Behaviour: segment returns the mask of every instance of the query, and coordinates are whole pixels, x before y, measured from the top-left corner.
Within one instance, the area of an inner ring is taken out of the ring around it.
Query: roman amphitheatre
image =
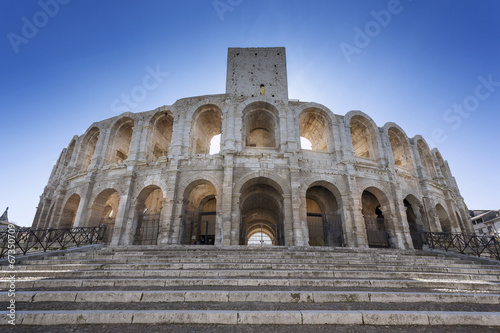
[[[349,111],[340,116],[321,104],[290,99],[288,95],[285,48],[229,48],[227,63],[226,90],[224,94],[183,98],[170,105],[144,112],[123,114],[91,124],[85,133],[74,136],[60,155],[42,195],[31,229],[9,229],[2,234],[2,281],[10,289],[0,291],[0,300],[14,306],[0,312],[11,323],[34,332],[78,330],[116,332],[153,331],[292,332],[299,331],[386,332],[421,332],[431,325],[433,331],[456,332],[497,332],[500,325],[500,275],[498,238],[473,235],[469,213],[448,165],[436,148],[431,149],[420,135],[409,138],[395,122],[379,126],[363,111]],[[19,248],[15,260],[5,245],[13,243]]]
[[[124,114],[91,124],[85,133],[75,136],[61,154],[41,197],[33,223],[36,228],[107,226],[105,241],[111,245],[155,245],[168,244],[239,245],[264,244],[278,246],[372,247],[406,249],[421,248],[421,231],[473,233],[468,211],[448,164],[436,148],[431,149],[422,136],[408,137],[396,123],[389,123],[379,126],[363,111],[350,111],[342,115],[335,114],[326,106],[311,102],[303,102],[288,98],[286,57],[284,48],[229,48],[227,63],[226,92],[222,94],[183,98],[170,105],[144,112]],[[214,136],[221,142],[214,147]],[[311,146],[302,147],[307,140]]]

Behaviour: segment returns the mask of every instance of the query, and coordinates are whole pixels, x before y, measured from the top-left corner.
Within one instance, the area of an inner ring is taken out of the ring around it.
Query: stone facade
[[[278,245],[412,248],[421,246],[417,239],[419,231],[472,232],[470,217],[448,165],[436,148],[431,150],[420,135],[409,139],[398,125],[390,122],[379,128],[368,115],[360,111],[351,111],[343,116],[334,114],[324,105],[288,99],[285,48],[229,48],[226,94],[185,98],[151,111],[125,114],[92,124],[83,135],[74,137],[62,152],[41,198],[33,223],[37,228],[108,225],[106,241],[112,245],[133,244],[209,244],[234,245],[260,242]],[[220,152],[210,154],[210,145],[212,138],[220,134]],[[301,136],[310,141],[312,149],[301,149]]]

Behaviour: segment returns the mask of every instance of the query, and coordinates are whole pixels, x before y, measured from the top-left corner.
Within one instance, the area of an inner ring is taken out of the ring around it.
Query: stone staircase
[[[11,298],[8,291],[9,277],[15,275],[16,325],[136,324],[315,325],[445,325],[500,326],[500,261],[481,262],[471,257],[457,257],[431,252],[407,250],[297,247],[129,246],[130,247],[99,248],[86,252],[76,252],[20,258],[13,271],[9,266],[2,266],[0,302],[7,305]],[[8,313],[2,306],[1,316],[6,319]],[[8,325],[4,319],[0,325]]]

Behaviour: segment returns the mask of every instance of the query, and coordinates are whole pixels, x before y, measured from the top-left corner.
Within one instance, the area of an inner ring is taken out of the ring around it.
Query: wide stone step
[[[161,324],[226,324],[236,325],[259,324],[290,325],[337,324],[360,325],[456,325],[500,326],[500,312],[457,312],[435,311],[371,311],[367,310],[349,311],[310,310],[294,311],[246,311],[224,310],[96,310],[26,311],[18,310],[16,314],[16,325],[53,325],[76,324],[148,324],[152,323]],[[5,318],[9,312],[1,311],[0,315]]]
[[[444,273],[457,276],[467,274],[479,278],[494,281],[500,281],[500,270],[492,269],[486,269],[447,267],[426,267],[414,266],[376,265],[322,265],[312,264],[308,265],[304,264],[258,264],[248,263],[244,264],[222,263],[166,263],[160,264],[130,263],[126,264],[110,263],[74,264],[55,264],[50,266],[52,275],[69,271],[108,270],[145,270],[149,271],[158,270],[205,270],[209,271],[226,270],[236,270],[287,271],[292,270],[298,272],[318,271],[349,272],[359,272],[360,270],[386,272],[414,272],[417,274],[431,274]],[[40,272],[47,271],[47,264],[43,265],[16,265],[16,273],[20,276],[39,276]],[[5,267],[4,271],[12,271],[9,267]],[[165,273],[169,276],[174,276],[170,273]]]
[[[481,273],[483,272],[500,273],[500,266],[495,266],[455,264],[446,264],[435,262],[422,262],[406,261],[402,262],[362,261],[344,261],[344,262],[320,260],[295,260],[286,262],[275,260],[262,260],[257,259],[245,261],[241,260],[222,260],[219,258],[212,258],[205,260],[191,259],[193,258],[174,260],[169,260],[165,259],[159,260],[146,260],[142,258],[129,259],[105,260],[79,260],[75,259],[59,260],[50,260],[51,266],[55,269],[67,267],[71,265],[78,266],[84,266],[90,268],[113,267],[127,267],[124,265],[143,265],[138,269],[149,268],[165,268],[182,269],[189,265],[196,268],[251,268],[266,269],[270,268],[281,269],[285,268],[302,269],[343,269],[360,267],[381,270],[387,269],[394,270],[401,268],[416,270],[425,270],[437,272],[448,272],[453,271],[458,272]],[[34,270],[47,266],[47,260],[38,260],[36,261],[24,262],[21,264],[16,264],[16,269],[21,270]],[[9,266],[2,266],[1,270],[10,270]]]
[[[174,287],[232,286],[245,287],[258,287],[262,286],[277,287],[293,287],[297,288],[304,287],[333,288],[403,288],[457,290],[469,291],[496,292],[500,291],[500,283],[484,281],[456,281],[448,279],[387,279],[383,280],[365,279],[278,279],[255,278],[239,279],[222,278],[218,279],[208,278],[200,278],[196,279],[190,278],[135,278],[131,279],[123,278],[101,279],[91,278],[87,279],[58,279],[20,280],[16,281],[17,290],[38,289],[43,288],[65,290],[62,288],[82,288],[86,289],[97,287],[132,287],[136,288],[159,287],[165,288]],[[7,285],[8,280],[0,280],[1,285]]]
[[[87,302],[136,303],[158,302],[162,303],[181,302],[224,302],[228,303],[237,302],[295,303],[330,303],[334,302],[393,303],[463,303],[500,305],[500,294],[443,293],[389,292],[345,291],[232,291],[210,290],[167,290],[145,291],[140,290],[128,291],[100,290],[102,291],[26,291],[16,292],[16,302],[36,303],[43,302]],[[0,292],[0,302],[8,302],[10,298],[7,292]]]
[[[445,279],[452,281],[499,282],[500,276],[493,274],[489,275],[483,274],[466,274],[444,273],[422,272],[408,272],[376,271],[362,270],[358,271],[352,270],[347,271],[335,270],[281,270],[275,269],[261,270],[243,269],[227,270],[207,269],[203,270],[189,269],[177,269],[165,270],[143,269],[136,268],[119,270],[115,269],[87,270],[77,270],[83,267],[71,267],[66,270],[49,270],[37,271],[33,270],[13,271],[10,273],[15,275],[17,279],[29,277],[50,278],[126,277],[131,278],[149,277],[182,278],[234,278],[238,277],[245,278],[272,278],[291,279],[316,278],[323,279],[327,278],[336,279],[410,279],[414,280],[437,279]]]
[[[108,253],[98,252],[72,253],[67,255],[54,257],[54,259],[69,258],[84,259],[88,258],[91,259],[95,258],[100,259],[123,259],[140,257],[150,259],[173,259],[173,260],[190,258],[199,259],[221,258],[227,260],[236,259],[245,260],[259,258],[270,260],[274,259],[277,260],[316,260],[366,260],[397,261],[411,260],[423,262],[437,259],[444,262],[463,262],[472,263],[475,261],[446,257],[426,256],[404,255],[379,256],[372,254],[358,254],[354,255],[322,253],[314,255],[308,255],[292,254],[288,255],[279,253],[266,253],[262,254],[256,253],[225,253],[210,251],[206,253],[190,252],[173,252],[175,253],[163,252],[154,253],[146,252],[133,252],[128,252]]]

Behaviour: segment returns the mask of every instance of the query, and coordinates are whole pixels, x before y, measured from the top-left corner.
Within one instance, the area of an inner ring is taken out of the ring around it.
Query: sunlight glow
[[[272,245],[272,241],[270,237],[264,233],[258,232],[254,234],[248,239],[248,245]]]
[[[301,148],[304,149],[308,150],[312,150],[312,144],[309,140],[304,137],[300,137]]]
[[[218,134],[213,137],[210,142],[210,149],[209,154],[211,155],[216,154],[220,152],[220,140],[221,134]]]

